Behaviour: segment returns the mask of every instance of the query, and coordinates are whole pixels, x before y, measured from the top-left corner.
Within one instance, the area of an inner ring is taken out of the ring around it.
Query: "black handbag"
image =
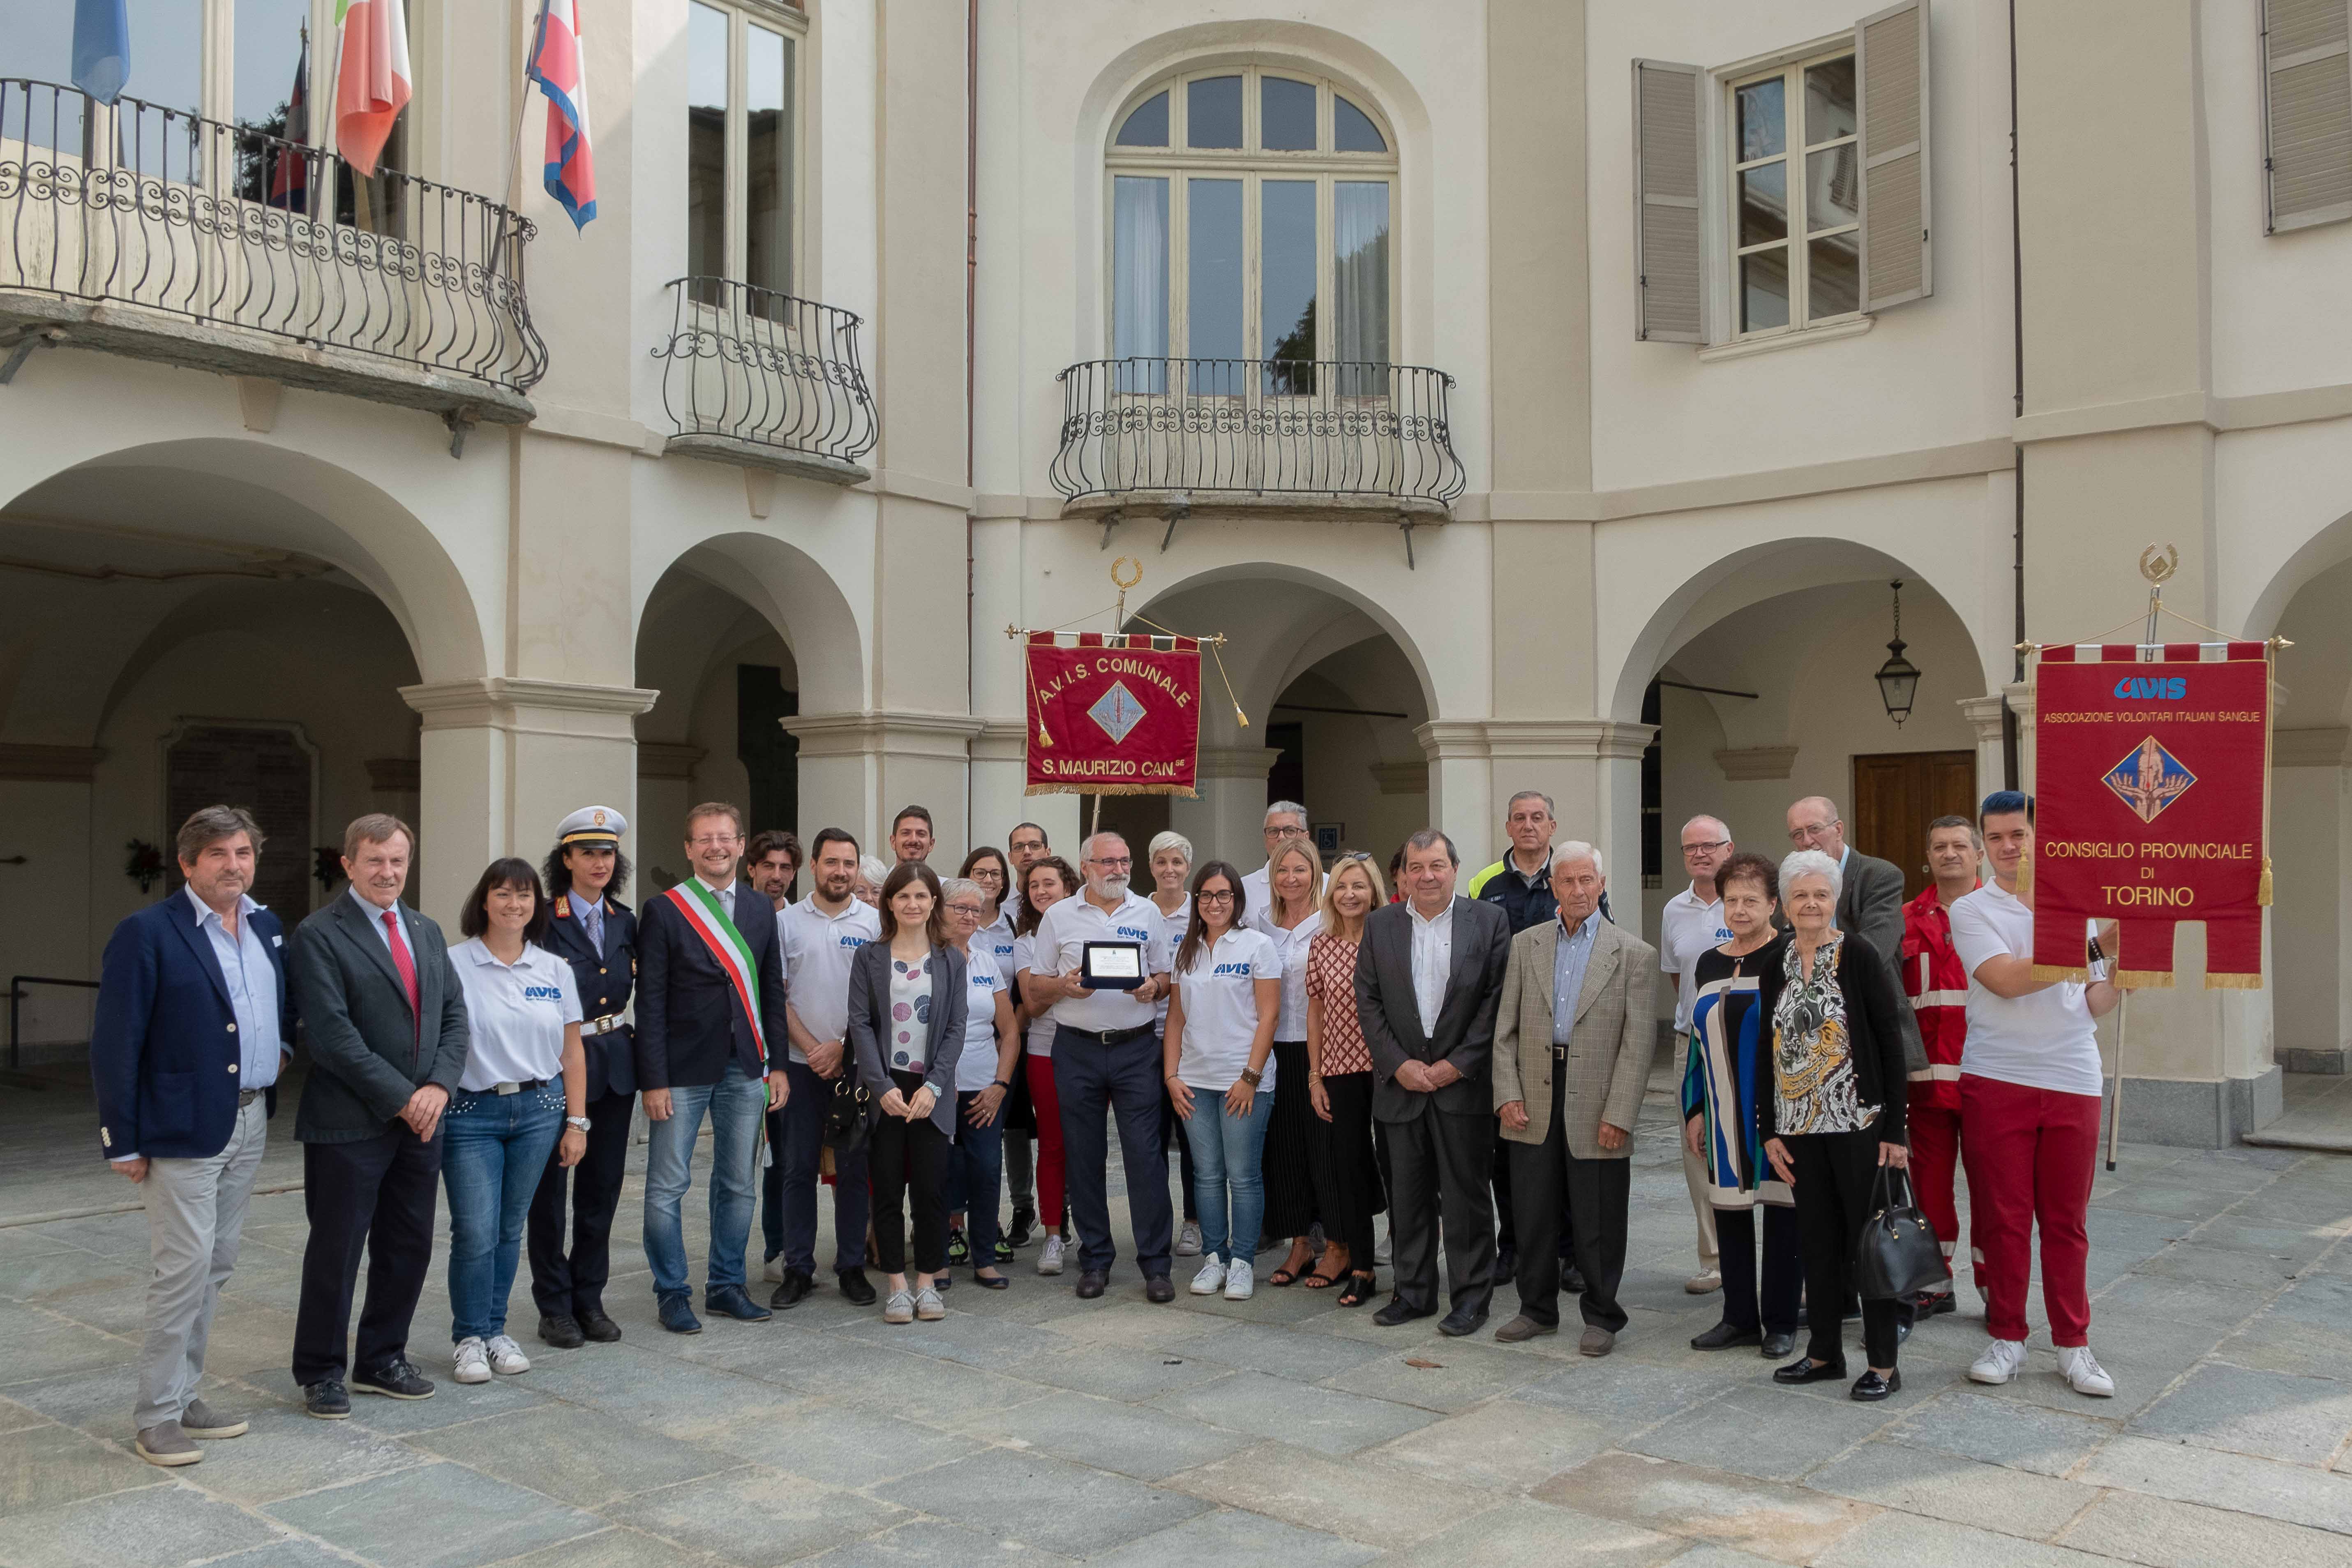
[[[1900,1300],[1927,1289],[1943,1288],[1948,1279],[1939,1241],[1931,1225],[1914,1203],[1906,1172],[1903,1173],[1902,1202],[1898,1207],[1892,1188],[1893,1166],[1880,1166],[1873,1189],[1873,1210],[1861,1227],[1853,1259],[1853,1281],[1859,1295],[1869,1300]]]
[[[854,1072],[845,1070],[834,1083],[826,1109],[823,1134],[824,1144],[839,1154],[853,1153],[866,1143],[868,1134],[868,1091],[857,1079]]]

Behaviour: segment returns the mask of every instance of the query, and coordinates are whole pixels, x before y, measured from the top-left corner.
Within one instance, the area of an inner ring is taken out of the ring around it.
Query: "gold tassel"
[[[2031,899],[2032,885],[2032,867],[2033,852],[2030,849],[2021,859],[2017,878],[2016,896],[2022,900]]]
[[[2128,970],[2117,970],[2110,976],[2116,984],[2130,989],[2173,989],[2175,985],[2175,973],[2168,970],[2148,971]]]
[[[2273,902],[2273,881],[2271,858],[2264,856],[2258,888],[2257,902],[2260,907],[2270,907]]]
[[[2091,977],[2087,968],[2037,964],[2032,965],[2031,979],[2037,983],[2050,983],[2069,982],[2087,984]]]
[[[2208,971],[2204,985],[2209,989],[2259,990],[2264,985],[2263,976],[2259,973],[2220,973]]]

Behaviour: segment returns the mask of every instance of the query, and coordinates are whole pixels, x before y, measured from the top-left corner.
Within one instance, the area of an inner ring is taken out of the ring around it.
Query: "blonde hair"
[[[1333,897],[1339,877],[1350,869],[1360,869],[1369,880],[1372,896],[1362,920],[1389,901],[1383,876],[1377,864],[1369,854],[1360,852],[1343,857],[1337,861],[1324,882],[1324,890],[1318,905],[1322,929],[1326,931],[1336,933],[1341,930],[1343,918],[1337,910]]]
[[[1310,874],[1309,889],[1307,902],[1309,912],[1318,907],[1317,890],[1324,878],[1319,855],[1310,842],[1302,838],[1292,838],[1282,844],[1269,859],[1266,869],[1269,909],[1265,913],[1270,921],[1280,912],[1283,900],[1274,880],[1283,859],[1296,854],[1305,860]]]

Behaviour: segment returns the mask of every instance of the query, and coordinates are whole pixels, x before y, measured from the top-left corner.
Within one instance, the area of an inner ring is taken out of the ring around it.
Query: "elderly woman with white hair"
[[[1794,1385],[1846,1377],[1840,1319],[1850,1258],[1871,1211],[1877,1168],[1907,1166],[1905,1122],[1906,1076],[1894,979],[1874,947],[1834,928],[1842,876],[1838,860],[1809,848],[1788,855],[1778,873],[1782,900],[1792,928],[1772,1013],[1773,1090],[1759,1096],[1757,1113],[1766,1155],[1775,1173],[1793,1189],[1810,1309],[1807,1354],[1774,1372],[1775,1381]],[[1850,1391],[1853,1400],[1875,1403],[1899,1390],[1897,1301],[1867,1299],[1862,1303],[1867,1368]]]

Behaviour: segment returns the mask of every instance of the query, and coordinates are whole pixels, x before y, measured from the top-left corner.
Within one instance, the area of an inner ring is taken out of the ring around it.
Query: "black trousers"
[[[1717,1208],[1715,1213],[1723,1288],[1723,1321],[1743,1330],[1792,1334],[1797,1324],[1803,1268],[1797,1210],[1788,1205],[1759,1202],[1749,1209]],[[1763,1250],[1759,1286],[1756,1240],[1760,1229]]]
[[[939,1274],[947,1269],[947,1211],[945,1192],[953,1144],[929,1117],[914,1121],[882,1114],[875,1123],[867,1148],[873,1203],[873,1220],[878,1265],[888,1275],[907,1272],[906,1211],[910,1201],[913,1212],[914,1267],[918,1272]],[[924,1084],[920,1074],[893,1072],[890,1076],[901,1093],[910,1099]]]
[[[1516,1145],[1498,1137],[1495,1154],[1493,1185],[1496,1213],[1500,1223],[1503,1245],[1516,1255],[1521,1249],[1516,1229],[1514,1187],[1510,1163],[1510,1152]],[[1572,1226],[1567,1211],[1564,1187],[1559,1194],[1561,1223],[1558,1251],[1559,1262],[1568,1262],[1572,1260]]]
[[[1317,1205],[1328,1241],[1349,1247],[1351,1270],[1373,1271],[1373,1218],[1385,1205],[1384,1188],[1371,1135],[1372,1073],[1366,1071],[1326,1076],[1322,1080],[1332,1115],[1328,1123],[1311,1114],[1307,1131]]]
[[[568,1171],[560,1163],[561,1139],[552,1150],[528,1214],[527,1237],[533,1300],[542,1315],[580,1315],[601,1309],[601,1294],[609,1279],[609,1239],[625,1178],[635,1096],[613,1093],[588,1102],[585,1112],[591,1122],[585,1154],[577,1166]],[[567,1194],[572,1214],[570,1246],[565,1245]]]
[[[310,1230],[304,1255],[291,1367],[298,1386],[345,1375],[347,1368],[366,1374],[404,1357],[412,1319],[431,1262],[441,1164],[446,1141],[437,1127],[431,1142],[422,1142],[397,1121],[387,1131],[358,1142],[304,1143],[305,1204]],[[352,1307],[362,1253],[369,1264],[366,1300],[359,1320],[356,1346],[349,1345]]]
[[[1051,1058],[1063,1129],[1067,1205],[1078,1240],[1080,1270],[1108,1272],[1116,1259],[1108,1195],[1108,1116],[1116,1115],[1138,1266],[1147,1279],[1170,1274],[1174,1221],[1160,1131],[1162,1107],[1167,1099],[1160,1039],[1150,1031],[1109,1047],[1087,1033],[1058,1029]],[[1250,1246],[1255,1238],[1237,1239],[1236,1247]]]
[[[1826,1306],[1845,1299],[1851,1259],[1863,1222],[1869,1216],[1880,1142],[1874,1128],[1859,1131],[1785,1136],[1795,1174],[1794,1190],[1809,1310],[1809,1355],[1812,1360],[1843,1364],[1844,1358],[1839,1314]],[[1892,1370],[1896,1364],[1897,1305],[1891,1300],[1864,1300],[1861,1302],[1865,1352],[1869,1366]]]
[[[1518,1254],[1517,1265],[1521,1312],[1539,1322],[1556,1324],[1559,1320],[1559,1247],[1563,1222],[1572,1236],[1572,1258],[1586,1284],[1580,1306],[1586,1325],[1621,1331],[1629,1319],[1617,1300],[1627,1245],[1631,1182],[1631,1159],[1580,1159],[1570,1153],[1564,1132],[1564,1073],[1554,1070],[1549,1131],[1540,1145],[1508,1141]]]
[[[1437,1294],[1436,1249],[1442,1229],[1453,1309],[1475,1314],[1485,1314],[1491,1300],[1496,1245],[1490,1188],[1496,1121],[1492,1113],[1460,1115],[1442,1111],[1433,1104],[1411,1121],[1385,1123],[1392,1173],[1391,1225],[1396,1295],[1409,1307],[1433,1310]]]
[[[1172,1146],[1179,1155],[1181,1180],[1180,1187],[1182,1216],[1187,1223],[1197,1223],[1199,1217],[1193,1159],[1190,1140],[1180,1132],[1180,1122],[1163,1077],[1161,1090],[1160,1138],[1163,1149]]]

